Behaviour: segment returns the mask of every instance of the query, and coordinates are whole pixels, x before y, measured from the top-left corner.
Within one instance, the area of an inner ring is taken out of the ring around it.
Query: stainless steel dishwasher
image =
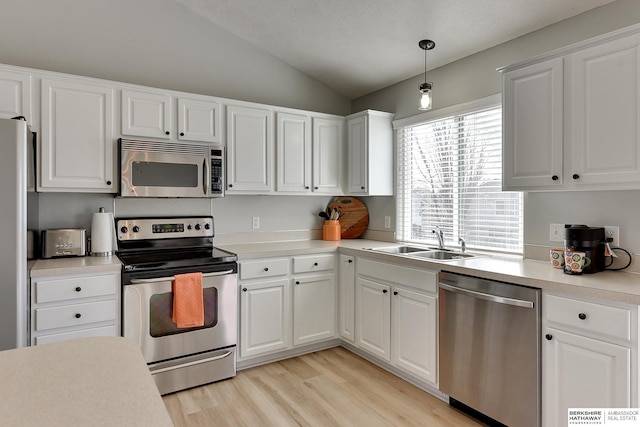
[[[470,409],[510,427],[539,427],[541,422],[541,407],[540,290],[532,288],[446,272],[441,272],[439,278],[439,364],[440,390],[450,396],[450,405],[465,410]]]

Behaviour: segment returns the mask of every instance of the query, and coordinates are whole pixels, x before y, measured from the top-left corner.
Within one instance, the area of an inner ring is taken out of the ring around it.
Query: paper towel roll
[[[104,212],[104,208],[100,208],[100,212],[92,214],[91,229],[91,256],[109,256],[113,254],[114,227],[115,228],[113,214]]]

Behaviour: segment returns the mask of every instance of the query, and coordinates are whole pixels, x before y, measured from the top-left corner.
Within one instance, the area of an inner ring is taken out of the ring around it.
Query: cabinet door
[[[397,287],[393,289],[392,306],[392,363],[402,369],[434,384],[437,384],[437,309],[435,297]]]
[[[312,147],[311,132],[311,120],[309,116],[283,113],[277,113],[277,186],[277,192],[306,193],[311,193]]]
[[[390,306],[389,293],[390,287],[358,276],[356,283],[356,342],[359,347],[387,361],[390,361]]]
[[[270,193],[273,189],[273,158],[272,111],[264,109],[235,106],[227,106],[227,152],[228,156],[227,173],[228,192],[253,193]]]
[[[178,140],[185,140],[219,144],[223,144],[221,124],[222,105],[218,102],[183,98],[178,99]]]
[[[339,195],[343,194],[342,186],[343,178],[343,163],[344,119],[336,119],[314,118],[313,121],[313,193]]]
[[[625,38],[601,44],[582,50],[571,55],[571,93],[572,167],[569,174],[573,184],[577,186],[597,184],[631,184],[633,188],[638,188],[640,182],[640,35],[636,34]]]
[[[31,76],[27,74],[4,71],[0,71],[0,118],[11,118],[22,115],[26,118],[29,125],[34,126],[31,108]]]
[[[339,333],[342,338],[351,342],[355,342],[355,260],[353,256],[344,255],[340,255],[339,270],[338,269],[339,279]]]
[[[631,403],[630,365],[631,361],[630,349],[616,345],[551,328],[546,328],[547,339],[543,339],[543,410],[544,426],[567,426],[567,408],[628,408]]]
[[[348,156],[348,194],[367,195],[368,157],[367,142],[368,136],[367,127],[368,117],[364,116],[360,116],[349,120],[347,124]]]
[[[336,312],[335,308],[336,304],[335,276],[331,274],[324,274],[297,278],[293,278],[293,345],[301,345],[332,338],[336,335]]]
[[[560,187],[563,183],[563,98],[563,58],[557,58],[505,73],[503,79],[503,189],[508,190],[526,189],[531,187],[546,188]]]
[[[130,136],[147,137],[169,139],[171,134],[171,118],[172,114],[171,105],[171,96],[162,93],[134,91],[130,90],[122,90],[122,134]]]
[[[42,107],[41,174],[40,191],[67,191],[112,193],[116,191],[114,163],[113,108],[113,88],[72,82],[42,79],[41,97]]]
[[[286,349],[290,347],[290,338],[291,332],[290,321],[290,285],[287,279],[248,284],[241,284],[240,309],[240,356],[244,358]]]

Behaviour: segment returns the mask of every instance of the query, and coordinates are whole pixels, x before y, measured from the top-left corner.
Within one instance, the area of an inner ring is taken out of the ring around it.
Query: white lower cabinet
[[[291,257],[285,257],[240,261],[240,359],[248,359],[259,356],[277,353],[299,346],[336,338],[336,283],[334,267],[335,254],[319,254]]]
[[[638,406],[637,306],[592,301],[545,293],[543,303],[542,369],[543,373],[543,426],[568,426],[568,408],[626,408]]]
[[[356,299],[355,344],[360,348],[370,353],[415,377],[437,385],[437,374],[437,272],[383,263],[367,259],[357,258],[356,263]]]
[[[46,277],[31,278],[31,345],[36,345],[92,336],[120,336],[120,276],[119,272],[106,274]]]
[[[240,314],[240,357],[244,358],[286,349],[290,347],[290,283],[288,279],[281,279],[241,285]]]

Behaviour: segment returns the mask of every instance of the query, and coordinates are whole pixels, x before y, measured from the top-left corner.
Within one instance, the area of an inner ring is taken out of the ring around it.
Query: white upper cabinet
[[[116,172],[113,161],[116,157],[113,130],[113,107],[114,89],[108,86],[71,81],[42,78],[41,83],[41,101],[42,123],[40,159],[41,172],[39,191],[66,191],[106,193],[116,192]]]
[[[312,147],[311,118],[307,115],[293,114],[278,112],[276,133],[277,145],[277,192],[306,193],[311,193]]]
[[[344,140],[344,118],[323,118],[313,117],[313,192],[319,194],[342,195],[343,175],[344,164],[343,160]]]
[[[274,160],[273,155],[273,113],[269,109],[230,105],[227,109],[227,192],[241,194],[271,193],[273,189]]]
[[[178,100],[178,132],[177,139],[182,140],[205,142],[215,144],[223,144],[222,119],[222,107],[221,103],[217,101],[186,98],[179,97]]]
[[[570,56],[571,108],[570,120],[571,124],[572,157],[571,178],[575,186],[590,186],[596,184],[611,184],[640,188],[640,33],[620,39],[615,40],[578,51]]]
[[[393,195],[393,139],[392,122],[393,114],[370,110],[347,116],[348,170],[348,176],[347,193],[353,195],[370,196]]]
[[[563,185],[563,58],[556,58],[505,73],[503,77],[503,142],[503,186],[504,190],[532,187],[557,187]]]
[[[0,70],[0,118],[12,118],[18,116],[24,116],[32,127],[38,128],[33,124],[34,118],[31,109],[31,84],[32,78],[29,74]]]
[[[171,138],[172,124],[171,118],[172,114],[172,97],[162,92],[148,92],[128,90],[122,90],[122,134],[128,136],[147,137],[167,139]]]
[[[640,189],[640,35],[635,27],[612,33],[549,53],[538,58],[503,68],[503,135],[504,139],[503,190],[555,190]]]

